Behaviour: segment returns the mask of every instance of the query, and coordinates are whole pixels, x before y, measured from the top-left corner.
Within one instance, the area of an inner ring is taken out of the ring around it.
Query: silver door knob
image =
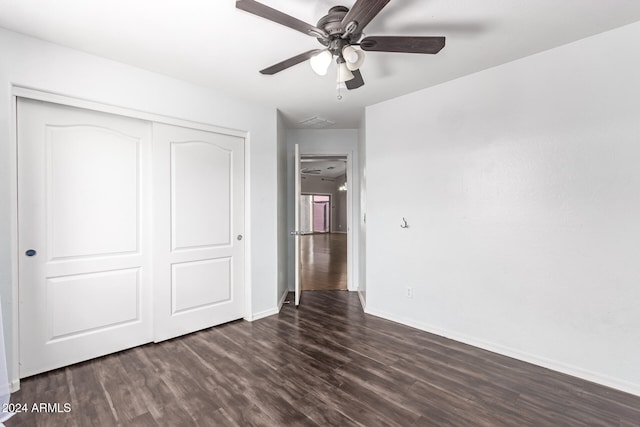
[[[239,234],[237,237],[238,242],[239,241],[243,239],[243,235]]]

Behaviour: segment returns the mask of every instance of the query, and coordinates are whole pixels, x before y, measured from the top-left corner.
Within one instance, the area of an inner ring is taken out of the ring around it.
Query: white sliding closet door
[[[35,101],[19,99],[18,105],[18,191],[20,304],[19,308],[20,348],[20,376],[24,377],[152,341],[150,270],[150,229],[146,220],[150,214],[150,178],[147,163],[150,158],[151,123],[118,116]]]
[[[244,317],[244,138],[154,123],[154,278],[155,296],[154,305],[155,341],[160,341]]]

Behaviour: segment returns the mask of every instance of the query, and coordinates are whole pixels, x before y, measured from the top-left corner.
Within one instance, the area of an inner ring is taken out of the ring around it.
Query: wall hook
[[[401,226],[401,228],[407,229],[405,228],[409,228],[408,224],[405,218],[403,216],[402,221],[403,223],[399,226]]]

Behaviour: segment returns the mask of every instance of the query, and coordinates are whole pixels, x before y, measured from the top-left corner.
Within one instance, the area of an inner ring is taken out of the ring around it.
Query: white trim
[[[11,107],[10,105],[11,116],[9,125],[11,142],[9,145],[9,152],[10,160],[9,164],[10,184],[10,214],[11,234],[10,238],[11,254],[11,299],[12,309],[11,348],[12,364],[7,366],[10,385],[12,392],[20,390],[19,367],[19,288],[18,284],[19,276],[19,272],[18,211],[17,158],[17,97],[14,95],[10,97]]]
[[[278,314],[279,312],[278,308],[277,307],[269,309],[254,314],[251,319],[244,319],[253,322],[251,321],[256,321],[261,319],[267,317]]]
[[[539,366],[615,389],[638,396],[640,396],[640,385],[618,379],[570,365],[521,351],[505,346],[451,331],[434,327],[383,311],[369,308],[365,309],[365,313],[398,323],[476,347]]]
[[[244,138],[244,173],[245,171],[244,182],[245,197],[244,204],[244,236],[245,240],[244,253],[244,280],[245,318],[253,318],[252,289],[252,279],[251,250],[253,240],[251,230],[251,178],[250,170],[251,162],[250,152],[251,140],[251,135],[247,131]]]
[[[39,90],[17,85],[12,85],[11,94],[17,97],[25,98],[59,104],[79,108],[124,116],[126,117],[139,119],[151,122],[161,123],[184,127],[211,132],[246,138],[248,137],[248,132],[240,130],[228,128],[166,116],[98,102],[68,96]]]
[[[20,389],[19,368],[19,287],[18,264],[19,257],[18,246],[17,141],[17,97],[64,105],[89,110],[143,120],[153,123],[161,123],[244,138],[245,192],[244,196],[245,222],[244,226],[245,244],[245,268],[244,283],[245,313],[244,319],[251,321],[279,312],[274,309],[262,312],[256,315],[252,314],[251,241],[252,243],[251,226],[250,146],[251,140],[249,132],[155,114],[54,93],[11,84],[10,97],[12,115],[10,124],[11,136],[13,142],[10,146],[11,204],[11,216],[12,284],[11,288],[12,296],[12,346],[11,353],[13,358],[12,365],[8,367],[11,390],[16,391]]]
[[[348,186],[352,189],[347,191],[347,263],[347,289],[350,291],[357,291],[357,285],[354,279],[356,270],[360,267],[355,256],[354,245],[353,221],[354,207],[353,200],[355,192],[353,188],[354,179],[353,178],[353,151],[349,151],[347,154],[347,160],[346,169]]]

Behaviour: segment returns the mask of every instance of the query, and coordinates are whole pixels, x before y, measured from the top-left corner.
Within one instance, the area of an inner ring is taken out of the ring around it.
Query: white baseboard
[[[10,391],[12,393],[16,392],[20,390],[20,381],[19,379],[15,379],[11,381],[9,385]]]
[[[278,307],[274,307],[274,308],[255,313],[249,318],[250,317],[245,317],[244,319],[251,322],[254,321],[273,315],[280,313]]]
[[[498,344],[475,338],[451,331],[432,327],[428,325],[398,316],[373,308],[365,308],[365,313],[418,329],[476,347],[562,373],[635,395],[640,397],[640,385],[622,380],[542,357],[527,353]]]
[[[289,292],[289,291],[287,288],[281,297],[278,304],[278,312],[281,311],[283,305],[286,299]]]
[[[285,289],[278,302],[277,308],[267,310],[257,313],[253,314],[252,319],[245,318],[245,320],[252,321],[258,320],[272,315],[278,314],[282,308],[289,292],[289,290]]]

